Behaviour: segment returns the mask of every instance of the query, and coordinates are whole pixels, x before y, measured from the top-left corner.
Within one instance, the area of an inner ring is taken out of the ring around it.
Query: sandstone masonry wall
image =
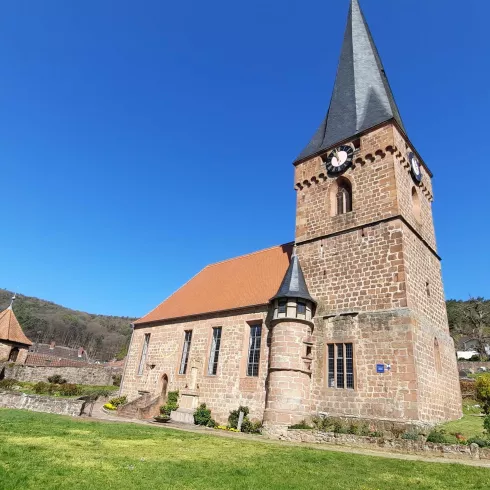
[[[5,378],[15,379],[19,381],[38,382],[40,381],[47,382],[48,378],[54,375],[59,375],[66,379],[68,383],[88,385],[108,386],[113,384],[112,376],[115,372],[111,369],[96,366],[90,367],[51,367],[37,366],[15,365],[5,364]]]
[[[153,397],[161,393],[164,373],[168,378],[167,391],[181,390],[194,390],[198,392],[199,403],[206,403],[212,411],[213,419],[225,424],[230,411],[243,404],[250,408],[250,417],[262,420],[265,403],[265,386],[269,353],[268,338],[268,330],[266,326],[267,307],[219,314],[212,317],[207,316],[197,317],[186,322],[168,322],[150,327],[138,327],[134,330],[133,337],[128,356],[127,365],[120,392],[127,395],[129,400],[137,398],[140,390],[149,391]],[[246,373],[250,325],[262,322],[262,334],[259,376],[250,378]],[[209,375],[207,370],[211,346],[212,327],[222,327],[221,345],[219,355],[218,370],[215,376]],[[185,330],[192,330],[192,341],[186,375],[179,375],[179,371]],[[147,332],[151,334],[147,359],[144,366],[143,374],[139,377],[138,370],[142,352],[144,336]]]
[[[22,393],[0,392],[0,407],[4,408],[23,409],[39,412],[53,413],[62,415],[77,416],[81,414],[82,408],[85,402],[82,400],[70,399],[36,395],[29,395]]]

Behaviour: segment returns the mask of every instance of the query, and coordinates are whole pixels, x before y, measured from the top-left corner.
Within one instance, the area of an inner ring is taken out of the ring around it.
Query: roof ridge
[[[203,270],[207,268],[211,267],[231,261],[243,258],[257,254],[261,253],[277,248],[286,246],[292,244],[294,244],[294,241],[293,241],[269,247],[268,248],[256,251],[234,257],[210,264],[207,265]]]

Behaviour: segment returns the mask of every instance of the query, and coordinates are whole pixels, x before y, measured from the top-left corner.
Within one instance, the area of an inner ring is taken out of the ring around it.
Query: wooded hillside
[[[110,316],[91,314],[70,309],[51,302],[18,294],[13,309],[25,333],[32,342],[48,343],[54,340],[57,344],[75,348],[84,347],[90,357],[99,360],[109,360],[116,356],[124,357],[131,333],[130,323],[135,319],[126,317]],[[8,307],[13,293],[4,289],[0,289],[0,311]]]

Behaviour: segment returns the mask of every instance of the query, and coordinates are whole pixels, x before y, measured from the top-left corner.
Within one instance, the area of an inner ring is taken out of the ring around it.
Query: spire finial
[[[13,308],[13,304],[16,298],[16,294],[15,292],[11,299],[10,306],[9,304],[9,309],[12,309]]]

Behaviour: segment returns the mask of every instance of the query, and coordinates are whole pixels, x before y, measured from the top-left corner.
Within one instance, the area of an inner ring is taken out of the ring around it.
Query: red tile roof
[[[172,295],[148,314],[134,323],[139,324],[217,312],[267,304],[277,291],[280,286],[289,265],[293,244],[289,243],[210,265],[206,267]]]
[[[4,340],[18,343],[28,345],[32,345],[32,342],[25,336],[19,323],[11,307],[7,308],[7,309],[0,313],[0,340]]]
[[[58,358],[54,356],[50,356],[42,354],[33,353],[29,353],[26,359],[25,364],[31,366],[44,366],[67,367],[85,367],[94,366],[94,364],[89,364],[88,362],[80,361],[69,359]]]

